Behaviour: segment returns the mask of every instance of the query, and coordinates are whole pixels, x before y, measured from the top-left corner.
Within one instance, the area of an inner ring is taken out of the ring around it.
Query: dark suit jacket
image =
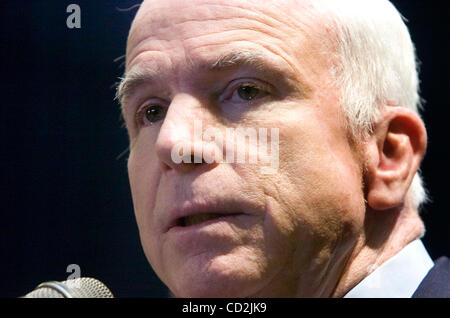
[[[441,257],[435,261],[435,264],[423,280],[415,292],[412,297],[415,298],[450,298],[450,260],[446,257]]]

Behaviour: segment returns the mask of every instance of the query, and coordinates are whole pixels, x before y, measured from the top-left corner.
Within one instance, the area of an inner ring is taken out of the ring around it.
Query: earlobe
[[[417,114],[407,109],[399,107],[385,107],[380,119],[375,126],[374,133],[368,143],[368,158],[366,166],[366,174],[365,179],[367,202],[370,207],[375,210],[384,210],[395,208],[403,203],[414,176],[418,169],[425,152],[426,146],[426,131],[423,122]]]

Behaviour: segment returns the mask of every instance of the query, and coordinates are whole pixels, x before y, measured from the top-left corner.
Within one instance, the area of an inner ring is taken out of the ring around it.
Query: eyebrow
[[[263,71],[269,69],[271,72],[277,70],[279,74],[283,73],[280,68],[267,61],[262,53],[251,51],[232,51],[223,55],[211,62],[203,62],[200,64],[200,68],[212,72],[216,72],[238,67],[243,66],[249,66],[259,71]],[[161,69],[154,64],[156,63],[142,62],[127,72],[123,78],[120,78],[120,82],[117,86],[116,94],[116,98],[122,105],[135,91],[140,85],[154,81],[159,77],[161,77]],[[192,60],[187,67],[195,70]]]

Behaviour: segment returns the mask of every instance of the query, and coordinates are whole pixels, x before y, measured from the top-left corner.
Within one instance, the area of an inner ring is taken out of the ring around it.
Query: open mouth
[[[209,213],[201,213],[203,214],[199,214],[183,217],[179,219],[178,225],[184,227],[191,226],[213,220],[221,218],[235,216],[239,214],[235,213],[237,214],[231,214]]]

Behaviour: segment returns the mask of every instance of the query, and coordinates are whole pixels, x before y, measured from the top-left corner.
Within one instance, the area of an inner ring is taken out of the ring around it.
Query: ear
[[[423,121],[415,112],[402,107],[384,106],[380,118],[374,128],[374,132],[369,138],[366,144],[366,171],[365,175],[366,199],[369,206],[375,210],[384,210],[396,207],[404,203],[406,195],[411,184],[414,176],[418,169],[425,153],[427,142],[427,136]]]

